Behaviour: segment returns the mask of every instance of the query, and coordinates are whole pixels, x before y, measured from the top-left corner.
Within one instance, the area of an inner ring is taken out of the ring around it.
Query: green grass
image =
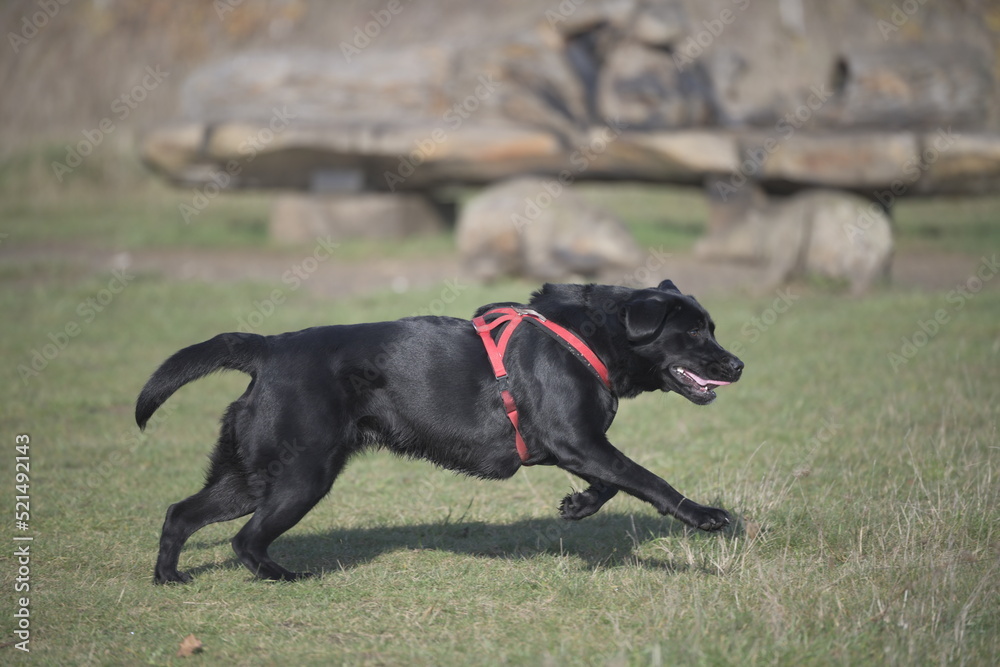
[[[191,190],[169,190],[162,186],[149,184],[141,187],[139,192],[125,194],[109,203],[107,193],[77,192],[73,198],[72,212],[68,214],[65,197],[31,201],[16,198],[0,199],[0,218],[3,222],[3,231],[11,242],[24,243],[77,243],[92,247],[107,247],[119,250],[172,247],[227,248],[266,248],[279,246],[269,238],[268,221],[274,194],[249,192],[221,194],[186,225],[179,206],[191,204]],[[405,243],[387,243],[373,239],[341,239],[338,251],[343,259],[364,259],[376,257],[413,257],[442,256],[454,249],[454,243],[449,233],[441,233],[414,238]]]
[[[586,183],[580,186],[583,197],[607,208],[624,221],[640,244],[649,248],[660,248],[671,251],[682,252],[690,250],[704,231],[708,208],[706,200],[699,190],[691,188],[634,184],[608,184]]]
[[[899,247],[908,250],[945,250],[978,254],[1000,246],[1000,197],[995,195],[973,198],[941,197],[903,200],[895,207],[894,216]]]
[[[138,439],[131,406],[146,377],[167,354],[233,326],[270,284],[202,285],[139,277],[90,323],[82,322],[76,306],[103,289],[104,277],[75,284],[55,282],[2,292],[4,376],[0,425],[8,444],[8,485],[15,433],[32,435],[32,661],[48,664],[162,664],[173,663],[180,639],[192,632],[205,644],[205,664],[705,664],[992,664],[1000,647],[1000,496],[997,421],[1000,403],[1000,294],[989,290],[970,300],[897,374],[886,358],[938,308],[951,308],[943,294],[881,293],[861,301],[820,293],[802,299],[757,337],[744,325],[767,310],[767,301],[709,299],[721,342],[740,346],[747,368],[743,381],[722,391],[715,405],[701,409],[673,395],[648,395],[623,404],[610,436],[623,450],[694,498],[727,506],[741,518],[742,528],[717,535],[693,534],[634,499],[619,496],[595,517],[573,524],[556,519],[556,503],[577,482],[556,469],[525,469],[505,484],[471,480],[383,453],[363,456],[350,465],[327,498],[272,549],[276,559],[291,568],[325,572],[322,578],[288,585],[251,581],[227,544],[241,521],[212,526],[192,537],[180,564],[196,576],[191,586],[156,588],[149,583],[165,506],[197,490],[221,412],[244,388],[247,378],[234,373],[214,376],[182,389],[169,403],[147,439]],[[408,314],[437,293],[385,294],[332,304],[302,291],[291,294],[263,327],[274,332],[321,323],[375,320]],[[14,369],[71,320],[83,329],[39,375],[23,383]],[[526,297],[526,285],[504,284],[466,290],[448,312],[465,317],[481,302]],[[6,558],[0,576],[5,595],[4,636],[12,629],[14,566]],[[6,646],[4,663],[21,663],[26,657]]]
[[[163,514],[169,504],[198,490],[222,410],[247,386],[245,375],[221,373],[186,387],[168,401],[143,437],[132,422],[134,398],[151,371],[176,349],[235,327],[278,284],[197,284],[141,274],[91,319],[86,300],[99,296],[110,275],[81,276],[79,267],[44,258],[0,269],[1,435],[7,443],[6,485],[12,514],[14,436],[31,434],[31,656],[3,645],[3,664],[368,664],[493,665],[994,664],[1000,651],[1000,437],[1000,290],[988,288],[958,305],[945,294],[887,289],[857,300],[807,286],[788,312],[771,319],[770,299],[703,298],[717,321],[719,339],[747,361],[745,377],[706,409],[662,393],[624,402],[610,436],[621,449],[695,499],[728,507],[741,520],[735,529],[712,535],[691,532],[632,498],[618,496],[596,516],[574,524],[558,520],[555,506],[578,481],[555,469],[527,468],[505,483],[472,480],[380,452],[351,463],[327,499],[273,546],[273,556],[288,568],[323,572],[323,577],[293,584],[253,582],[228,545],[242,521],[210,526],[192,537],[180,563],[196,577],[188,587],[152,587],[151,576]],[[220,197],[198,225],[181,226],[177,206],[188,195],[139,180],[133,192],[112,188],[85,170],[64,190],[47,191],[31,173],[45,167],[26,163],[0,170],[0,240],[5,248],[64,241],[113,248],[266,246],[266,195]],[[897,209],[901,248],[967,251],[972,275],[978,256],[999,245],[989,200],[903,204]],[[644,245],[684,250],[698,237],[704,204],[689,192],[639,187],[588,189],[587,194],[624,216]],[[402,295],[385,292],[331,303],[305,290],[290,291],[260,329],[274,333],[317,324],[391,319],[419,311],[441,294],[434,288]],[[446,235],[384,247],[360,243],[340,249],[353,257],[446,255],[452,243]],[[464,290],[446,313],[466,317],[482,302],[525,299],[534,285],[503,283]],[[0,559],[1,645],[12,640],[15,606],[12,516],[7,517],[8,556]],[[895,370],[890,359],[941,308],[949,315],[940,331]],[[21,378],[17,366],[26,365],[72,323],[80,330],[36,377]],[[206,645],[202,655],[186,660],[175,657],[181,639],[192,632]]]

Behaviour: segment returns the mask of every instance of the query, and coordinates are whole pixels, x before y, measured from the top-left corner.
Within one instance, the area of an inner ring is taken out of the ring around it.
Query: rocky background
[[[992,81],[998,65],[1000,3],[986,0],[844,0],[836,3],[813,0],[678,0],[674,2],[599,2],[595,1],[472,3],[449,0],[419,3],[399,0],[400,9],[347,64],[340,43],[353,45],[358,32],[392,2],[306,2],[302,0],[225,0],[181,5],[165,0],[57,0],[55,17],[35,20],[45,1],[10,0],[0,10],[6,45],[0,58],[2,149],[6,153],[43,136],[60,139],[75,135],[91,120],[108,114],[108,101],[126,92],[121,82],[139,81],[147,64],[169,64],[170,75],[155,103],[135,109],[131,130],[139,134],[182,116],[196,117],[211,104],[179,94],[193,71],[245,52],[332,51],[331,69],[364,72],[381,69],[387,78],[404,68],[416,68],[428,79],[447,73],[442,83],[463,94],[462,82],[446,69],[435,72],[430,60],[420,63],[376,55],[420,47],[444,68],[448,54],[465,49],[506,51],[504,60],[520,60],[524,67],[511,75],[533,78],[546,118],[555,99],[575,98],[561,116],[600,115],[616,108],[594,106],[598,85],[567,82],[589,78],[551,71],[564,66],[532,60],[530,51],[553,46],[550,28],[570,38],[575,68],[585,71],[596,55],[622,73],[677,51],[692,56],[691,81],[708,74],[713,87],[696,92],[716,95],[709,105],[664,111],[649,123],[665,127],[719,123],[767,128],[807,99],[812,86],[848,83],[852,67],[870,70],[884,61],[898,61],[903,69],[895,76],[882,76],[846,93],[844,104],[823,113],[823,126],[894,123],[896,127],[951,121],[996,131],[999,123],[996,87],[975,82],[985,74]],[[554,75],[564,85],[589,86],[585,97],[545,88],[543,80]],[[625,42],[609,37],[627,20],[638,21]],[[954,81],[949,69],[972,57],[977,64]],[[716,36],[708,25],[728,11],[733,20]],[[941,60],[937,74],[918,75],[922,60]],[[926,88],[920,100],[909,90],[905,70]],[[869,91],[883,97],[882,104],[861,104]],[[961,86],[967,92],[950,101],[947,86]],[[640,102],[631,112],[633,118],[649,112]],[[594,20],[606,20],[606,30],[595,30]],[[384,105],[367,113],[391,113]],[[463,63],[473,73],[477,62]],[[907,52],[920,56],[909,63]],[[635,6],[648,6],[636,16]]]
[[[1000,119],[997,84],[1000,3],[975,1],[635,0],[475,3],[386,1],[357,3],[231,0],[182,5],[163,1],[8,2],[0,15],[10,44],[0,65],[3,151],[8,154],[33,142],[83,139],[66,147],[65,164],[90,141],[106,151],[138,151],[148,166],[174,184],[218,189],[271,188],[297,192],[276,203],[272,227],[277,236],[295,241],[332,229],[340,233],[395,237],[455,222],[470,268],[487,278],[508,271],[547,279],[620,270],[636,254],[629,238],[615,246],[619,224],[601,212],[581,213],[577,200],[559,195],[582,180],[629,180],[703,187],[712,204],[702,257],[768,263],[776,283],[807,271],[848,279],[859,292],[886,273],[892,250],[891,203],[902,196],[988,193],[1000,187]],[[455,213],[440,192],[455,183],[504,187],[481,202]],[[580,245],[581,231],[565,223],[568,218],[598,221],[581,236],[610,240]],[[534,175],[534,186],[506,180]],[[509,235],[523,221],[531,234]],[[375,216],[379,224],[358,225],[358,218]]]

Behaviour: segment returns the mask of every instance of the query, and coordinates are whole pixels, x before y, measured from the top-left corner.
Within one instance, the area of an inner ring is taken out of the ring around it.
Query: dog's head
[[[719,345],[714,336],[715,325],[708,313],[693,297],[682,294],[670,280],[661,283],[657,288],[639,290],[625,304],[621,311],[621,317],[632,352],[651,364],[663,391],[675,391],[696,404],[704,405],[712,402],[716,397],[715,388],[739,381],[744,365],[742,361]]]

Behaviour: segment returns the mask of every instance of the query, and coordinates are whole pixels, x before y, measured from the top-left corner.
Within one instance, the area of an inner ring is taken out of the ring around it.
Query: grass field
[[[228,542],[242,521],[208,527],[191,538],[180,565],[196,577],[189,586],[153,587],[151,577],[162,515],[169,504],[197,490],[222,410],[245,388],[245,375],[216,375],[180,390],[141,438],[131,418],[135,396],[157,363],[181,347],[228,329],[275,286],[261,283],[197,284],[138,274],[99,311],[88,303],[109,289],[110,274],[79,280],[43,264],[33,276],[0,273],[3,321],[0,438],[5,439],[7,501],[13,514],[15,435],[30,433],[31,558],[30,571],[31,655],[6,643],[0,652],[4,664],[305,664],[442,665],[995,664],[1000,646],[1000,290],[965,295],[885,289],[861,300],[807,288],[785,313],[775,313],[771,299],[703,299],[717,321],[719,341],[737,350],[747,365],[743,380],[702,409],[674,395],[649,395],[623,403],[610,437],[621,449],[695,499],[728,507],[741,521],[722,535],[693,533],[634,499],[618,496],[596,516],[575,524],[557,519],[557,503],[578,481],[555,469],[527,468],[505,483],[474,481],[383,453],[355,459],[324,501],[273,547],[274,558],[291,569],[321,571],[325,576],[292,584],[257,583],[235,559]],[[3,244],[58,238],[98,244],[219,243],[215,239],[139,224],[124,204],[47,206],[5,201]],[[434,290],[330,302],[303,290],[289,295],[263,327],[273,333],[323,323],[389,319],[413,313],[438,295]],[[0,572],[3,642],[15,642],[16,580],[12,519]],[[466,289],[446,312],[466,318],[481,302],[526,299],[532,285],[508,283]],[[37,349],[64,344],[35,376],[18,372]],[[187,660],[174,655],[188,633],[205,643],[203,652]],[[955,225],[982,239],[985,216]],[[939,311],[945,311],[933,336],[922,332]],[[249,199],[216,215],[238,217]],[[948,247],[971,248],[962,238],[942,241]],[[970,254],[969,276],[980,267]]]
[[[261,248],[270,244],[267,229],[271,195],[251,192],[222,197],[185,225],[178,206],[192,204],[193,189],[174,189],[146,177],[143,166],[131,154],[85,162],[83,167],[66,177],[64,185],[55,184],[48,164],[62,155],[55,146],[49,151],[27,151],[0,162],[0,220],[3,224],[2,232],[22,242],[70,241],[125,250],[138,248],[191,246],[213,248]],[[646,246],[681,251],[690,250],[702,233],[708,209],[703,195],[695,188],[663,188],[649,185],[583,183],[579,186],[587,200],[603,205],[625,221],[639,242]],[[896,242],[899,250],[941,250],[977,254],[1000,245],[1000,227],[997,223],[1000,195],[972,198],[903,199],[895,207]],[[452,252],[455,243],[448,233],[390,246],[361,240],[347,240],[339,252],[345,258],[392,255],[440,255]],[[460,203],[475,191],[469,188],[458,188],[446,195]]]

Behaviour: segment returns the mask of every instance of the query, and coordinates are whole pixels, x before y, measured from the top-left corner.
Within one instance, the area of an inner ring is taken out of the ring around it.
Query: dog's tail
[[[207,341],[184,348],[167,359],[148,380],[137,399],[135,414],[136,422],[142,430],[151,416],[174,392],[184,385],[220,369],[238,370],[255,377],[260,363],[266,352],[267,346],[265,338],[257,334],[239,333],[227,333],[218,335]]]

